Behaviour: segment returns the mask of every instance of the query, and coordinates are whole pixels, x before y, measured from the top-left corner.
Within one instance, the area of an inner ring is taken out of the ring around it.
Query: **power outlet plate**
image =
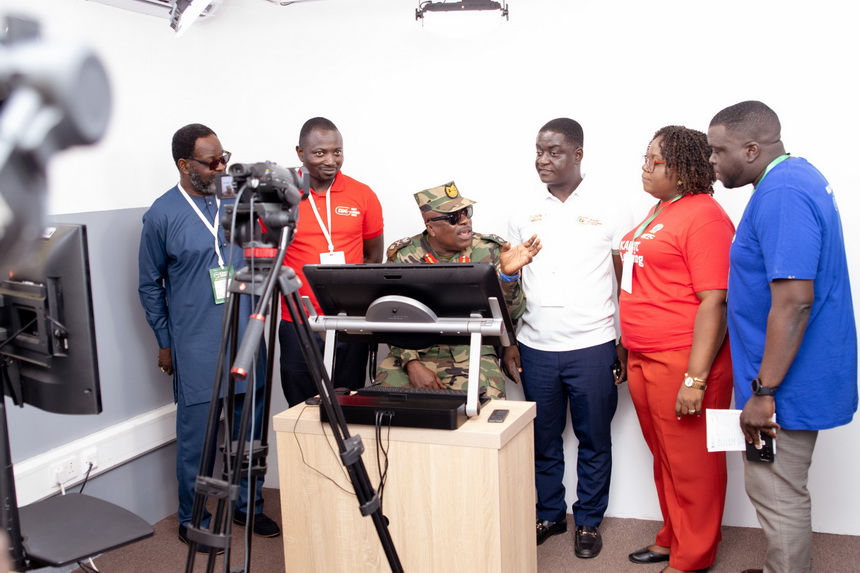
[[[96,447],[92,447],[81,452],[80,457],[80,467],[83,474],[86,474],[88,470],[92,471],[98,467],[98,452]],[[92,470],[89,468],[92,463]]]
[[[78,476],[77,475],[75,459],[71,458],[61,461],[52,465],[51,482],[54,485],[64,484]]]

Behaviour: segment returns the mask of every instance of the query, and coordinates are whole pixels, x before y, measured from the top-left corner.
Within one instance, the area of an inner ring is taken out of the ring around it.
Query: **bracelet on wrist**
[[[504,282],[514,282],[520,279],[521,275],[522,274],[518,273],[514,275],[508,275],[500,271],[499,272],[499,278]]]
[[[689,373],[685,373],[684,378],[684,384],[686,387],[704,391],[707,387],[706,382],[706,378],[702,378],[694,377],[690,376]]]

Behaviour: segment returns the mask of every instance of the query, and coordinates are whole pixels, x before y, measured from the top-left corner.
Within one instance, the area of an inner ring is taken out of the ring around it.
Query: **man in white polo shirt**
[[[534,430],[537,501],[536,541],[539,545],[550,536],[567,532],[564,475],[563,435],[569,406],[574,432],[579,441],[577,465],[577,499],[572,508],[576,529],[574,547],[577,558],[593,558],[601,552],[602,540],[598,529],[607,506],[612,463],[610,425],[618,402],[613,367],[617,358],[614,319],[616,300],[613,273],[620,279],[621,262],[617,250],[621,238],[634,224],[629,212],[614,205],[581,174],[583,132],[579,123],[569,118],[554,119],[541,128],[536,141],[536,170],[547,191],[518,209],[510,221],[508,239],[515,245],[536,233],[541,237],[544,252],[521,272],[527,303],[518,334],[519,347],[506,348],[503,364],[509,377],[522,380],[526,399],[538,403]]]

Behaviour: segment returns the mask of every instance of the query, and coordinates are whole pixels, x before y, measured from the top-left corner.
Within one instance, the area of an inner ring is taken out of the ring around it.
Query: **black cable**
[[[300,453],[303,464],[310,469],[329,481],[338,488],[355,498],[356,494],[354,490],[349,490],[341,486],[336,480],[310,464],[306,459],[304,455],[304,451],[298,437],[296,430],[297,425],[306,407],[303,407],[296,419],[292,432],[295,441]],[[329,439],[330,435],[325,433],[325,426],[320,419],[320,424],[323,429],[323,434],[330,449],[334,456],[338,459],[340,458],[335,451]],[[343,477],[348,481],[350,480],[343,465],[340,465]]]
[[[380,511],[383,505],[384,486],[387,480],[387,474],[389,467],[388,451],[390,447],[390,434],[393,417],[393,412],[387,411],[376,411],[375,422],[376,456],[377,468],[380,478],[379,485],[377,491],[380,503]],[[382,424],[384,418],[387,418],[388,422],[385,440],[385,445],[383,445],[382,434]],[[382,460],[380,460],[380,451],[382,454]]]
[[[83,491],[87,483],[92,469],[93,469],[93,465],[92,462],[87,463],[89,466],[85,475],[79,491],[78,494],[83,493]]]
[[[16,332],[10,336],[4,341],[0,345],[0,350],[5,346],[13,341],[22,333],[28,328],[32,325],[37,322],[37,318],[33,318],[32,320]]]

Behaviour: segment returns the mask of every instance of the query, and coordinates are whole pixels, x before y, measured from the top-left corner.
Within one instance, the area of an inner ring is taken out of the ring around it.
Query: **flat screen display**
[[[86,226],[82,225],[58,224],[47,228],[41,238],[37,239],[0,284],[0,374],[5,394],[11,397],[16,405],[29,404],[49,412],[71,414],[98,414],[102,410],[89,266]]]
[[[499,301],[503,320],[510,339],[514,341],[513,326],[505,305],[502,291],[495,268],[489,263],[438,263],[423,264],[305,265],[303,270],[325,315],[332,316],[342,314],[359,317],[366,316],[369,306],[380,298],[395,295],[411,298],[427,306],[440,318],[468,318],[476,314],[487,319],[493,317],[488,298],[494,297]],[[469,344],[468,336],[417,333],[408,334],[376,333],[372,340],[409,348],[422,348],[436,344]],[[498,337],[484,337],[484,344],[502,344]],[[338,336],[342,340],[348,340],[356,335]],[[367,341],[369,337],[358,337]]]

